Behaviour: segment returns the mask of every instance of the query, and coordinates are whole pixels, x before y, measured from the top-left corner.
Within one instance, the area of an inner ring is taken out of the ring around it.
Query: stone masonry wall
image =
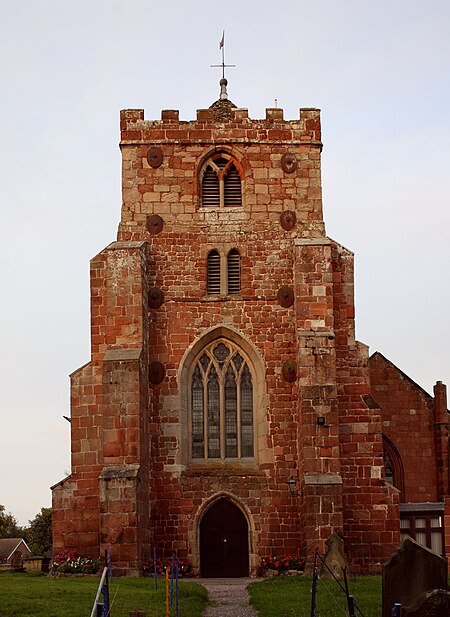
[[[334,288],[337,377],[341,471],[344,483],[343,500],[344,536],[347,540],[348,555],[355,573],[377,573],[384,562],[398,545],[400,540],[398,494],[385,483],[381,431],[381,420],[377,409],[371,404],[367,347],[355,341],[353,255],[347,250],[337,245],[333,253],[334,269]]]
[[[192,561],[195,573],[199,573],[199,525],[204,511],[222,495],[237,504],[248,519],[251,573],[255,573],[261,556],[286,551],[311,555],[334,530],[342,535],[355,570],[375,571],[398,539],[397,495],[384,483],[380,415],[365,400],[370,393],[366,352],[354,340],[353,255],[325,236],[322,209],[320,167],[321,139],[319,110],[302,109],[298,120],[284,121],[282,109],[268,109],[264,120],[250,120],[245,109],[230,109],[231,120],[218,123],[211,109],[198,111],[196,121],[180,122],[177,110],[164,110],[160,121],[146,121],[142,110],[121,111],[121,147],[123,159],[123,204],[117,239],[91,262],[91,361],[72,376],[72,476],[54,488],[55,547],[75,547],[94,555],[110,544],[113,560],[119,572],[138,572],[156,544],[160,555],[170,556],[173,550]],[[189,376],[201,346],[222,336],[240,347],[252,370],[255,405],[255,459],[204,463],[189,460]],[[199,173],[206,158],[218,150],[232,155],[242,173],[242,207],[201,207]],[[206,257],[215,248],[225,261],[230,248],[240,253],[241,289],[239,296],[208,296]],[[295,303],[285,309],[276,297],[283,285],[293,288]],[[146,160],[149,147],[161,148],[162,164],[154,167]],[[297,169],[284,172],[280,160],[287,152],[295,157]],[[293,211],[297,220],[291,229],[282,228],[280,214]],[[162,291],[163,303],[155,309],[149,305],[150,289]],[[296,379],[289,383],[282,374],[286,360],[296,368]],[[161,380],[150,378],[150,367],[163,365]],[[147,223],[154,214],[163,219],[158,230]],[[83,515],[74,520],[73,507]]]
[[[297,518],[298,496],[292,495],[287,484],[288,477],[298,473],[296,386],[285,382],[281,376],[282,363],[295,358],[295,308],[281,308],[275,299],[280,286],[292,284],[295,258],[292,249],[292,238],[299,236],[323,236],[320,178],[320,127],[317,110],[302,110],[300,120],[284,122],[281,110],[268,110],[265,121],[250,120],[245,110],[236,110],[230,123],[214,123],[210,110],[199,110],[196,122],[178,122],[177,112],[163,112],[161,121],[145,121],[140,111],[122,112],[122,137],[124,200],[118,240],[146,240],[151,246],[150,270],[152,275],[151,284],[162,289],[165,303],[151,314],[151,361],[160,361],[166,368],[166,380],[159,386],[153,387],[151,396],[153,469],[152,474],[152,524],[156,544],[168,552],[176,548],[182,556],[189,555],[198,568],[198,511],[221,491],[234,498],[254,522],[255,530],[251,537],[251,564],[256,567],[259,555],[285,550],[300,550],[302,542]],[[182,430],[188,414],[180,399],[179,368],[186,353],[204,333],[216,327],[239,333],[238,344],[255,348],[262,360],[265,383],[260,385],[264,416],[256,420],[261,429],[258,439],[258,465],[225,466],[209,464],[207,469],[197,469],[188,462],[188,446]],[[199,207],[199,169],[206,156],[218,148],[233,155],[243,167],[243,208],[220,210]],[[230,248],[237,248],[241,256],[241,297],[212,298],[207,296],[206,256],[213,247],[225,255]],[[281,169],[280,158],[289,149],[298,159],[298,173],[288,175]],[[145,159],[149,146],[160,146],[164,157],[162,166],[153,170]],[[280,226],[279,217],[284,210],[295,210],[298,221],[294,231],[286,231]],[[152,236],[146,229],[147,217],[153,214],[159,214],[165,222],[162,232]]]
[[[396,447],[403,463],[405,502],[435,502],[443,499],[438,490],[438,472],[436,464],[436,452],[434,406],[434,399],[379,353],[375,353],[370,359],[370,374],[373,396],[380,408],[382,431]]]

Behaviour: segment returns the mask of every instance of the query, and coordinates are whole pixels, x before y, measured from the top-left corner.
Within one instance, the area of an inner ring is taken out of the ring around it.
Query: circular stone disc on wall
[[[148,150],[147,155],[147,160],[149,165],[154,168],[158,168],[162,163],[163,159],[163,154],[161,148],[157,147],[152,147]]]
[[[294,293],[293,289],[287,286],[279,288],[277,295],[277,301],[279,305],[286,308],[292,306],[294,302]]]
[[[289,231],[293,229],[296,223],[296,216],[295,212],[291,211],[285,211],[281,213],[280,218],[280,223],[283,229],[287,231]]]
[[[161,216],[155,214],[148,217],[146,225],[148,231],[152,234],[159,234],[162,230],[164,226],[164,221]]]
[[[289,173],[291,173],[295,171],[297,167],[297,161],[295,155],[291,153],[287,152],[282,156],[281,161],[281,166],[284,172]]]
[[[164,300],[164,294],[161,289],[157,287],[154,287],[149,290],[148,302],[150,307],[156,309],[160,307],[163,304]]]
[[[149,379],[151,383],[156,385],[161,383],[164,379],[165,375],[165,367],[161,362],[155,361],[150,363],[149,368]]]
[[[292,360],[288,360],[283,363],[282,370],[282,376],[286,382],[295,382],[297,375],[297,367],[296,362]]]

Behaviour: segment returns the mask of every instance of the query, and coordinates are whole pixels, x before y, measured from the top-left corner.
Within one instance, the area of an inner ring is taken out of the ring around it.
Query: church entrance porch
[[[239,508],[225,499],[221,499],[209,508],[202,518],[200,525],[200,562],[201,576],[207,578],[236,577],[245,577],[249,575],[248,525],[245,516]]]

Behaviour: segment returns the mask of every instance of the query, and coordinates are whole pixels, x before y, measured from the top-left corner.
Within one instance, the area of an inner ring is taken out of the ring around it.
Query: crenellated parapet
[[[273,143],[280,142],[307,144],[322,148],[321,137],[320,110],[313,108],[300,108],[299,119],[295,120],[285,120],[283,108],[266,108],[266,119],[251,119],[248,114],[248,110],[244,108],[230,108],[230,120],[217,121],[213,108],[197,110],[196,120],[184,121],[179,119],[179,110],[162,110],[160,120],[146,120],[142,109],[122,110],[120,114],[121,140],[121,145],[149,140],[163,143],[167,141],[180,141],[199,142],[208,141],[219,137],[231,143],[259,142],[263,140]]]

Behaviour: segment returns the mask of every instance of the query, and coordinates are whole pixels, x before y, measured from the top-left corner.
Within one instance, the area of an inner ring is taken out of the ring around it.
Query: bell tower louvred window
[[[217,249],[213,249],[208,253],[207,260],[207,295],[216,295],[227,296],[240,295],[241,291],[241,269],[240,254],[237,249],[231,249],[227,255],[220,253]]]
[[[240,257],[239,253],[237,249],[233,249],[228,253],[227,260],[227,291],[228,295],[235,295],[240,293]]]
[[[206,206],[215,207],[220,207],[220,188],[218,176],[211,166],[208,166],[204,173],[202,184],[202,205]]]
[[[221,291],[221,259],[219,254],[216,250],[212,250],[208,255],[207,262],[207,289],[209,295],[219,295]]]
[[[242,179],[240,173],[236,164],[229,155],[222,153],[217,153],[210,158],[203,167],[201,175],[201,205],[204,207],[242,207]]]
[[[241,206],[242,204],[241,180],[238,172],[235,166],[231,165],[228,169],[228,171],[224,178],[224,206]]]

